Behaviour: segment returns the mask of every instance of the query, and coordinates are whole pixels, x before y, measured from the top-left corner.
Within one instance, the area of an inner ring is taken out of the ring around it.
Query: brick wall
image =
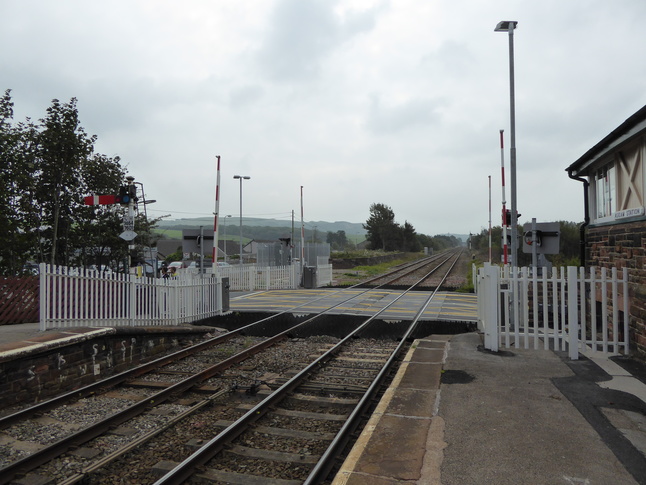
[[[62,393],[71,391],[94,382],[124,371],[132,367],[198,342],[202,340],[210,327],[203,327],[192,332],[172,332],[164,333],[157,330],[149,333],[144,330],[127,329],[119,330],[115,333],[56,348],[47,345],[14,359],[0,362],[0,407],[8,406],[20,403],[36,403]]]
[[[628,268],[629,280],[629,291],[630,335],[632,353],[641,359],[646,360],[646,221],[635,222],[594,227],[589,228],[587,232],[587,248],[586,265],[610,268],[615,267],[619,269]]]

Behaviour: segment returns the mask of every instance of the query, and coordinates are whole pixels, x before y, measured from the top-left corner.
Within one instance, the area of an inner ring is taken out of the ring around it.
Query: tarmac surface
[[[513,348],[494,353],[482,350],[480,333],[432,336],[416,342],[368,425],[337,476],[335,484],[359,485],[426,484],[459,485],[482,484],[578,484],[601,485],[646,484],[646,366],[627,359],[587,358],[571,361],[564,352]],[[40,332],[37,324],[0,326],[0,346],[28,342],[40,342],[53,331]]]

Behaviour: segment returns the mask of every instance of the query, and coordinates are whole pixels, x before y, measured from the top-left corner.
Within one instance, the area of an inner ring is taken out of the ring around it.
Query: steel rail
[[[436,271],[440,269],[445,263],[449,262],[453,258],[455,258],[452,263],[449,269],[441,279],[434,292],[437,292],[442,286],[459,260],[463,252],[461,249],[454,252],[447,258],[438,265],[435,269],[435,271],[431,271],[423,280],[427,279]],[[420,287],[423,282],[422,280],[416,284]]]
[[[409,274],[417,269],[418,269],[443,257],[443,253],[438,254],[429,256],[420,260],[417,260],[406,265],[402,267],[398,268],[386,273],[363,281],[354,286],[359,286],[368,285],[375,281],[394,275],[402,271],[407,270],[414,268],[412,270],[404,274]],[[394,278],[396,279],[390,281],[394,281],[399,278]],[[384,286],[384,284],[378,286]]]
[[[431,294],[416,314],[397,347],[374,380],[365,394],[359,401],[350,415],[310,473],[303,485],[315,485],[324,481],[334,465],[336,458],[343,450],[360,423],[362,417],[377,394],[381,386],[398,359],[406,341],[410,339],[417,327],[420,319],[426,309],[440,288],[441,283]],[[459,259],[461,253],[458,253],[450,267],[442,279],[441,284],[445,281]]]
[[[73,433],[52,444],[0,469],[0,485],[6,484],[17,476],[25,474],[39,466],[129,420],[166,401],[174,394],[184,392],[235,364],[287,338],[291,332],[310,323],[324,314],[371,290],[366,290],[350,297],[315,315],[219,363],[209,367],[87,427]],[[6,417],[14,419],[19,416],[24,419],[57,406],[68,400],[89,395],[101,388],[112,387],[123,382],[129,378],[138,376],[166,364],[227,340],[255,326],[312,303],[311,301],[259,320],[223,335],[195,345],[112,377],[45,402],[40,406],[35,406]]]
[[[71,485],[82,482],[86,482],[91,474],[127,453],[144,444],[206,406],[211,404],[217,398],[229,393],[229,389],[222,389],[203,399],[180,414],[174,417],[160,427],[148,432],[125,446],[118,449],[85,468],[80,472],[57,484],[59,485]]]
[[[327,363],[334,357],[349,340],[353,339],[368,327],[377,317],[409,292],[416,285],[432,273],[429,273],[381,309],[371,316],[330,349],[315,360],[222,431],[199,449],[154,483],[154,485],[179,485],[192,476],[195,469],[204,466],[230,443],[247,430],[249,426],[265,414],[276,404],[297,388],[311,373]],[[386,374],[387,368],[379,373],[379,383],[370,385],[368,389],[372,393],[369,398],[364,397],[359,402],[365,406],[372,398]],[[423,311],[421,309],[416,315],[414,324],[409,327],[396,350],[402,348],[406,339],[411,335]],[[393,352],[387,362],[389,367],[393,365],[397,355]],[[356,428],[356,416],[361,414],[357,411],[352,414],[352,424]],[[422,308],[426,308],[437,290],[429,296]]]
[[[0,429],[4,429],[18,422],[29,418],[34,415],[43,413],[73,399],[78,399],[94,394],[99,390],[113,387],[129,379],[145,374],[163,366],[229,340],[238,334],[238,330],[236,330],[191,346],[122,372],[93,383],[76,390],[68,392],[11,414],[0,418]]]
[[[396,285],[396,282],[410,276],[414,276],[417,271],[424,268],[424,266],[441,261],[438,266],[443,265],[446,261],[451,259],[456,253],[455,250],[448,250],[448,257],[446,252],[442,252],[434,257],[426,258],[422,264],[412,264],[406,267],[371,279],[366,282],[361,283],[358,285],[362,286],[383,280],[390,276],[395,276],[379,285],[379,287],[390,287]],[[416,284],[421,285],[423,279]],[[400,274],[403,270],[407,270],[402,274]],[[400,286],[407,286],[405,283]],[[446,257],[446,259],[441,259]]]
[[[155,370],[158,368],[224,342],[256,326],[288,313],[292,313],[298,309],[329,297],[338,293],[342,293],[346,290],[358,287],[361,283],[338,290],[302,304],[286,309],[227,333],[180,350],[101,380],[87,385],[79,389],[73,390],[16,412],[0,418],[0,430],[6,428],[30,417],[48,411],[74,399],[79,399],[94,394],[98,391],[116,386],[130,379]],[[375,288],[371,288],[361,292],[339,303],[334,308],[362,295]]]
[[[270,338],[192,376],[166,388],[104,419],[78,431],[36,452],[1,469],[0,484],[7,483],[17,476],[25,473],[96,437],[110,429],[166,401],[175,393],[184,392],[206,379],[287,337],[290,332],[313,321],[320,316],[349,301],[371,290],[367,289],[344,300],[322,312]],[[70,400],[84,397],[93,394],[100,389],[111,388],[130,379],[155,370],[160,367],[226,341],[254,327],[286,313],[290,313],[313,302],[329,297],[328,294],[322,297],[277,313],[220,336],[181,350],[89,385],[4,417],[0,419],[0,429],[56,407]],[[344,289],[334,293],[342,293]]]

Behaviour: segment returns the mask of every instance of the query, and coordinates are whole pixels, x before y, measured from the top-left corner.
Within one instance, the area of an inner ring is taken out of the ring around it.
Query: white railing
[[[248,291],[282,289],[295,289],[299,287],[301,275],[300,274],[300,267],[298,264],[285,266],[271,266],[267,267],[250,264],[239,265],[235,264],[228,266],[221,266],[217,268],[218,277],[229,278],[229,283],[231,291]],[[332,281],[332,264],[326,264],[317,266],[317,287],[328,286]]]
[[[217,267],[215,276],[211,271],[200,275],[196,270],[182,269],[172,278],[152,278],[116,273],[102,273],[90,270],[40,264],[40,330],[55,328],[87,326],[128,326],[173,325],[195,321],[221,314],[222,310],[222,278],[228,278],[230,291],[248,291],[298,288],[300,283],[300,269],[298,265],[266,267],[251,265],[236,265]],[[317,286],[327,286],[332,280],[331,264],[319,267]]]
[[[142,277],[115,273],[100,273],[88,270],[40,264],[40,329],[92,326],[133,326],[174,325],[191,322],[221,314],[222,279],[208,276],[203,278],[185,275],[167,279]]]
[[[577,359],[579,351],[629,354],[628,270],[624,267],[620,277],[616,268],[591,268],[587,271],[583,268],[572,267],[549,270],[542,268],[537,273],[527,268],[519,268],[512,274],[509,267],[505,268],[487,264],[477,272],[476,290],[478,294],[478,314],[479,328],[484,332],[485,348],[496,351],[500,346],[522,348],[567,350],[570,358]]]
[[[266,267],[246,264],[242,265],[234,265],[219,267],[216,269],[219,278],[229,278],[230,291],[247,291],[281,289],[293,289],[298,287],[299,281],[299,269],[297,265],[283,266],[272,266]]]
[[[317,267],[317,287],[327,286],[331,284],[333,280],[333,273],[331,264],[319,264]]]

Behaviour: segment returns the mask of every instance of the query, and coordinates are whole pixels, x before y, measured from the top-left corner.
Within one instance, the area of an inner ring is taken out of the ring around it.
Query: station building
[[[582,239],[581,260],[586,266],[628,268],[629,282],[630,343],[632,351],[637,357],[646,360],[646,162],[646,106],[644,106],[591,148],[566,169],[570,178],[583,183],[585,219],[581,232]]]

